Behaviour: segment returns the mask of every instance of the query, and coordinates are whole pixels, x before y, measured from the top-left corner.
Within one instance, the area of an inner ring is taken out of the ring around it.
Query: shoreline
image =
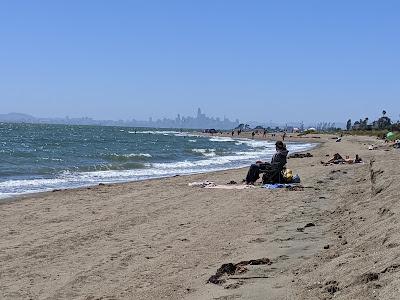
[[[245,166],[238,167],[231,167],[223,168],[219,170],[213,170],[201,172],[197,172],[182,174],[169,175],[136,180],[132,179],[126,181],[108,182],[100,182],[91,184],[68,188],[57,188],[46,190],[34,192],[29,192],[10,196],[0,197],[0,206],[4,203],[15,201],[19,201],[31,197],[40,197],[41,194],[44,194],[69,190],[77,190],[84,189],[93,188],[99,185],[112,185],[127,184],[135,182],[141,182],[151,180],[157,180],[174,177],[181,176],[189,176],[194,175],[207,174],[217,172],[222,172],[232,170],[244,169],[248,167]],[[306,141],[298,141],[297,138],[288,137],[287,141],[297,144],[311,142],[315,145],[305,150],[297,151],[290,153],[300,153],[312,150],[320,146],[321,142],[314,142],[311,137]],[[238,136],[231,137],[235,140],[260,140],[268,142],[272,142],[278,140],[278,138],[274,140],[271,136],[268,140],[256,135],[254,139],[251,138],[251,132],[245,132],[241,134],[245,136],[236,137]],[[216,138],[221,137],[230,137],[229,134],[215,135],[209,134],[205,134],[200,132],[196,132],[195,134],[208,137],[212,137]]]
[[[387,147],[383,143],[377,150],[369,151],[368,144],[377,141],[367,137],[345,137],[338,144],[329,136],[323,136],[319,147],[310,151],[313,157],[288,159],[288,167],[300,175],[302,188],[296,190],[284,189],[269,190],[258,187],[246,189],[214,189],[188,186],[191,182],[208,180],[224,186],[231,180],[239,181],[245,175],[246,169],[229,170],[210,173],[175,177],[46,193],[3,204],[0,211],[0,299],[38,298],[43,299],[252,299],[265,299],[266,294],[272,299],[317,299],[334,297],[338,299],[395,299],[398,292],[398,279],[400,224],[397,220],[400,209],[398,201],[398,166],[399,150]],[[223,275],[219,284],[205,283],[222,265],[260,259],[270,262],[265,265],[246,265],[235,275]],[[322,165],[336,153],[353,157],[359,153],[364,164]]]

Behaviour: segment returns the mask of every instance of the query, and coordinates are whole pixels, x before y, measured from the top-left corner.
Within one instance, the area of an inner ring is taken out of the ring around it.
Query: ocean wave
[[[249,159],[257,158],[261,155],[272,157],[272,153],[268,154],[264,152],[260,153],[261,152],[246,152],[246,154],[237,155],[215,156],[205,159],[192,161],[186,160],[178,162],[168,163],[154,163],[150,165],[153,167],[159,169],[182,169],[202,167],[209,167],[225,165],[228,166],[232,164],[232,163],[236,163],[235,167],[239,164],[242,165],[246,165]]]
[[[182,175],[207,172],[247,166],[254,161],[259,159],[264,160],[269,160],[275,151],[274,142],[246,140],[236,140],[229,138],[223,138],[215,137],[210,139],[212,139],[218,142],[224,141],[229,142],[241,142],[249,146],[248,150],[240,147],[236,150],[229,149],[223,150],[212,148],[203,148],[189,149],[194,153],[198,153],[202,156],[195,160],[183,159],[176,162],[162,162],[152,163],[146,160],[151,158],[151,155],[147,153],[133,153],[121,154],[115,153],[100,155],[109,162],[97,166],[75,167],[56,174],[51,178],[39,178],[13,179],[7,180],[0,182],[0,198],[29,193],[45,191],[56,189],[73,188],[94,185],[100,182],[107,183],[131,181],[172,176],[178,174]],[[297,144],[287,143],[288,149],[291,153],[301,151],[308,150],[316,145],[314,144]]]
[[[270,159],[275,152],[275,148],[270,147],[266,147],[263,151],[239,151],[231,155],[211,157],[207,159],[192,161],[186,160],[178,162],[170,163],[154,163],[150,165],[153,167],[159,169],[169,169],[192,168],[210,166],[216,166],[225,165],[230,166],[233,164],[235,166],[248,164],[253,159],[257,160],[259,159],[266,160]],[[288,144],[287,147],[290,152],[296,152],[301,151],[312,148],[314,144],[305,144],[301,145],[295,144]],[[201,152],[205,151],[205,149],[197,149],[197,151]]]
[[[150,158],[153,156],[147,153],[141,153],[135,154],[137,153],[132,153],[130,154],[126,154],[122,156],[131,157],[146,157]]]
[[[144,131],[137,131],[136,130],[136,134],[159,134],[163,135],[165,134],[170,135],[179,134],[179,132],[177,131],[172,131],[164,130],[166,131],[158,130],[146,130]],[[135,132],[128,132],[131,133],[135,133]]]
[[[36,158],[36,149],[34,149],[30,151],[17,151],[13,150],[12,153],[13,157],[22,158]]]
[[[145,160],[153,157],[151,156],[153,155],[146,153],[132,153],[124,154],[113,153],[109,154],[101,154],[101,158],[102,157],[108,160],[115,161],[122,161],[120,162],[135,160]]]
[[[228,137],[213,137],[209,139],[209,141],[214,142],[234,142],[235,140],[235,139]]]
[[[215,154],[216,149],[192,149],[191,151],[193,152],[202,154],[203,156],[212,157],[216,156],[216,152]]]
[[[269,141],[256,140],[244,139],[237,140],[235,140],[235,145],[246,145],[252,148],[262,148],[266,147],[268,148],[275,149],[275,144]]]
[[[186,169],[159,169],[125,170],[86,172],[65,172],[64,174],[60,174],[58,178],[42,179],[33,179],[11,180],[0,182],[0,199],[20,195],[32,193],[50,191],[56,189],[66,189],[90,186],[100,183],[113,183],[133,181],[143,180],[153,178],[169,177],[178,174],[185,175],[183,174],[203,173],[211,170],[207,168],[197,168],[196,170]]]
[[[146,130],[142,131],[128,131],[129,134],[146,134],[161,135],[168,136],[172,135],[178,137],[201,137],[201,135],[193,133],[187,132],[183,132],[167,130]]]
[[[43,160],[47,160],[56,161],[62,162],[63,160],[64,159],[56,158],[43,157],[39,159]]]
[[[144,169],[150,166],[150,164],[149,163],[145,163],[130,161],[126,161],[128,162],[110,163],[93,165],[77,166],[70,167],[61,171],[58,171],[56,174],[67,174],[83,172],[93,172],[102,171],[123,170],[140,169]],[[54,169],[52,172],[43,173],[45,172],[39,173],[44,175],[47,174],[55,174]]]
[[[193,133],[185,132],[178,132],[174,134],[175,136],[180,137],[202,137],[201,135]]]

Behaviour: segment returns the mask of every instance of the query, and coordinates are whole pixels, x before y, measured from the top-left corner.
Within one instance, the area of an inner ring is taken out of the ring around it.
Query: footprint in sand
[[[262,243],[266,241],[266,239],[262,238],[255,238],[257,239],[250,240],[249,243]]]

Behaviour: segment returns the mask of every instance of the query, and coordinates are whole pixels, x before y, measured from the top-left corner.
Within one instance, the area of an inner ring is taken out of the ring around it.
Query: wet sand
[[[209,180],[221,185],[231,181],[241,182],[247,170],[242,169],[203,174],[51,192],[27,196],[0,204],[0,299],[273,299],[397,299],[400,285],[399,161],[400,151],[395,149],[367,151],[369,143],[381,143],[369,137],[344,137],[342,143],[335,143],[331,136],[321,136],[317,141],[323,144],[312,151],[313,157],[289,159],[288,167],[301,176],[303,190],[269,190],[258,188],[239,190],[211,189],[187,186],[189,182]],[[268,257],[270,264],[246,265],[234,274],[221,276],[221,284],[206,283],[222,264],[234,263]],[[364,160],[365,164],[324,166],[320,162],[325,161],[336,152],[353,157],[358,153]]]

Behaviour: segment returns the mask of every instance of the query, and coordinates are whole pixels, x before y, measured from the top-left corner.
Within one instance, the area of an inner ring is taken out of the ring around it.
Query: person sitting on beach
[[[289,151],[286,149],[286,145],[281,141],[277,141],[275,145],[276,147],[276,152],[271,159],[271,163],[267,162],[258,161],[254,164],[251,165],[245,180],[247,184],[253,184],[259,179],[259,175],[261,171],[265,173],[263,177],[263,183],[279,183],[281,180],[281,173],[287,161],[287,155]]]
[[[354,161],[354,163],[362,163],[363,162],[361,156],[360,158],[358,154],[357,153]]]

